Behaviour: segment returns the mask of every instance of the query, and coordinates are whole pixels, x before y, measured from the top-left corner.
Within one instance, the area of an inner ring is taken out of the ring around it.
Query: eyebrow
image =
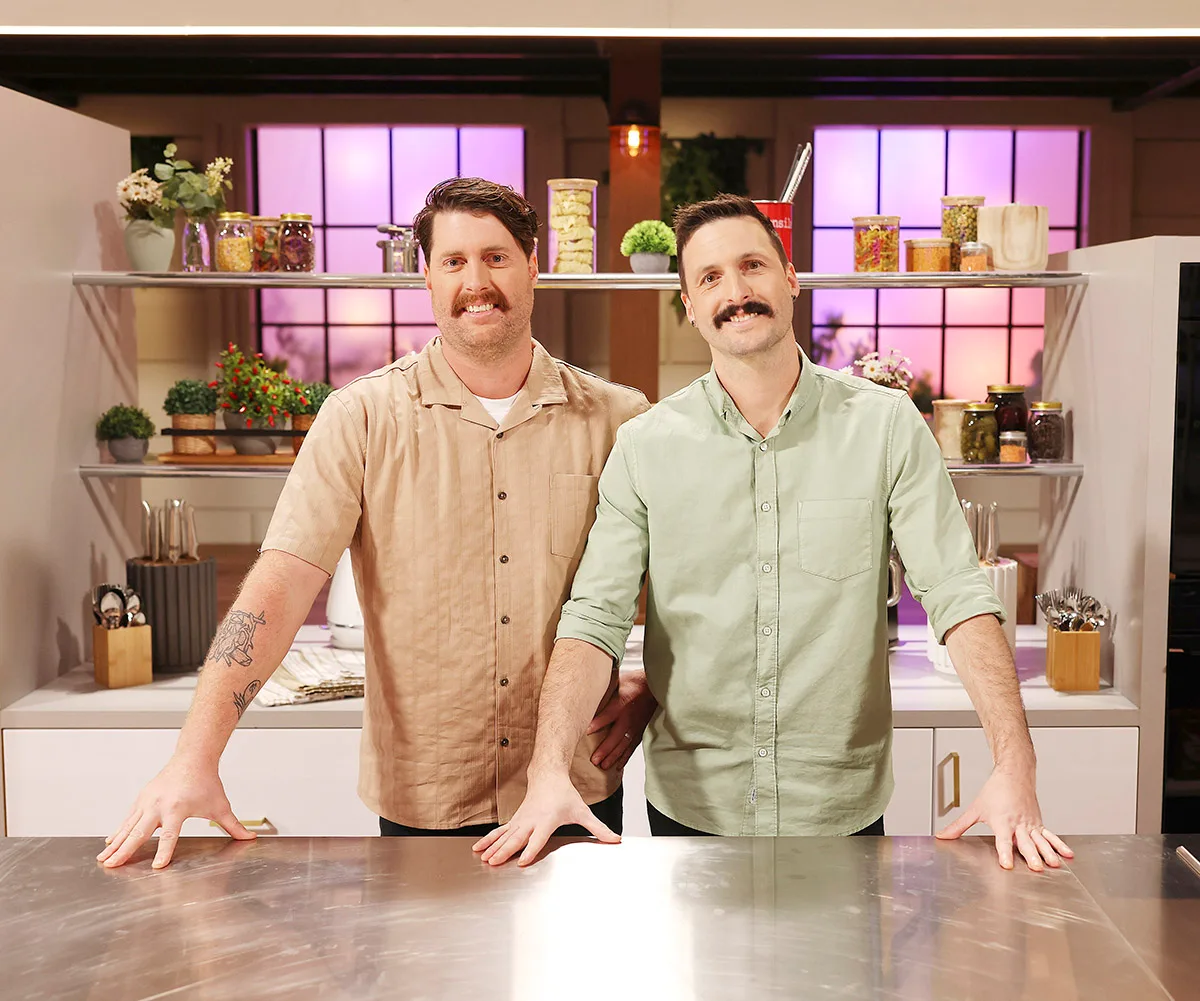
[[[752,258],[763,258],[767,255],[762,251],[754,250],[756,251],[749,251],[742,255],[737,259],[737,263],[741,263]],[[710,264],[700,268],[696,274],[703,275],[714,270],[719,270],[721,266],[716,264]]]
[[[500,245],[493,245],[482,249],[481,254],[501,253],[510,253],[510,248]],[[465,251],[457,250],[451,250],[440,254],[440,259],[444,259],[459,256],[457,257],[467,256]]]

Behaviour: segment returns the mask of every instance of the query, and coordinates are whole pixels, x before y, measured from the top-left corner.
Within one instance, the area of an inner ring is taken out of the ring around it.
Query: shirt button
[[[766,442],[764,442],[759,445],[759,450],[764,452],[768,450],[768,446]]]
[[[507,687],[509,683],[509,679],[506,678],[502,678],[499,683],[503,687]]]
[[[769,563],[765,563],[761,566],[764,573],[770,573],[772,568]]]
[[[510,621],[510,617],[506,615],[501,617],[501,623],[507,625]]]
[[[506,492],[502,491],[497,494],[499,500],[506,500],[507,496]]]
[[[764,686],[760,691],[760,693],[764,698],[770,696],[770,689]]]
[[[769,625],[763,627],[762,630],[763,635],[770,636],[772,633],[772,629]]]
[[[758,751],[758,756],[764,758],[768,756],[768,752],[766,748],[760,748]]]
[[[499,563],[505,564],[510,561],[507,555],[502,555],[499,559]]]
[[[506,736],[505,738],[501,738],[500,743],[501,747],[505,747],[509,746],[509,740]],[[766,752],[761,752],[764,753]]]
[[[761,510],[764,512],[768,512],[771,510],[771,506],[769,502],[763,502],[761,505]]]
[[[501,439],[505,436],[503,431],[499,431],[495,436],[497,440]]]

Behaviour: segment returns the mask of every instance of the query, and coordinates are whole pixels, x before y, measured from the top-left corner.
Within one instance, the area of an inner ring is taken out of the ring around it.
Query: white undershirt
[[[519,392],[505,399],[493,399],[476,396],[479,401],[498,426],[502,425],[516,400]]]

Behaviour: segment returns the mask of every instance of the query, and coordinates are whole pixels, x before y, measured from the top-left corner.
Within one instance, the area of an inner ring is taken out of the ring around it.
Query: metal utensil
[[[184,502],[183,507],[185,526],[185,555],[190,560],[198,560],[198,540],[196,528],[195,513],[193,506],[189,502]]]
[[[998,528],[998,502],[992,501],[986,511],[985,516],[986,521],[984,562],[989,566],[995,566],[998,562],[999,535]]]
[[[790,203],[794,200],[796,193],[805,173],[812,155],[812,146],[811,142],[798,147],[779,199],[781,202]]]
[[[153,514],[151,506],[144,498],[141,503],[142,508],[141,523],[141,552],[142,558],[150,558],[152,549],[151,536],[153,524]]]
[[[167,558],[172,563],[178,563],[182,552],[182,522],[181,501],[174,499],[170,499],[165,502],[166,528],[166,540]]]

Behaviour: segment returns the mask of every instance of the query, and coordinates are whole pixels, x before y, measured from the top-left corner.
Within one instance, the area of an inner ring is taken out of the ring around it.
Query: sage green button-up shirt
[[[764,438],[743,418],[713,371],[622,426],[601,477],[596,519],[556,636],[587,641],[620,659],[631,627],[643,575],[650,573],[644,654],[648,683],[660,706],[645,735],[646,795],[653,806],[684,825],[721,835],[840,835],[857,831],[881,817],[893,792],[886,606],[888,552],[895,539],[913,595],[921,601],[940,640],[953,625],[980,614],[1005,612],[981,568],[935,438],[906,394],[814,365],[802,352],[800,380],[777,426]]]

